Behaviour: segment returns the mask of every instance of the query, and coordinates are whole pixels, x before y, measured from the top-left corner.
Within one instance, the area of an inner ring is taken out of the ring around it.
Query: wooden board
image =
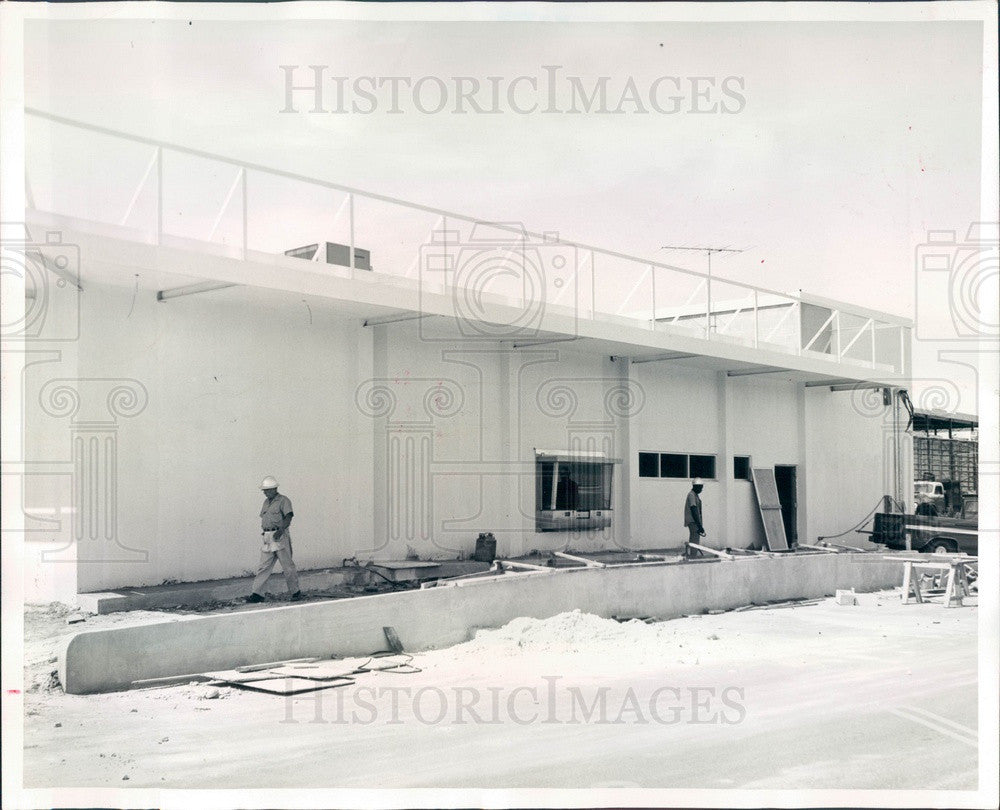
[[[751,472],[756,497],[760,510],[769,551],[788,550],[788,546],[776,484],[774,470],[770,468],[753,468]]]

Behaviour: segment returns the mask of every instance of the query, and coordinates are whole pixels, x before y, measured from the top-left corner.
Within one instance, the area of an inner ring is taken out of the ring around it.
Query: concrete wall
[[[881,390],[831,392],[824,387],[804,390],[804,429],[807,461],[804,481],[800,482],[808,496],[808,513],[801,542],[815,542],[817,536],[836,534],[850,529],[872,511],[882,495],[892,492],[893,429],[891,408],[883,406]],[[909,442],[904,442],[902,458],[904,492],[912,492],[912,465]],[[863,536],[850,532],[839,541],[850,545],[865,545]]]
[[[25,554],[29,598],[71,601],[76,592],[238,576],[256,563],[260,478],[273,473],[295,505],[294,552],[300,568],[336,565],[344,558],[446,558],[471,553],[479,532],[494,532],[501,556],[570,546],[579,550],[676,546],[686,538],[680,515],[688,480],[639,479],[637,459],[641,451],[716,454],[717,474],[703,492],[710,546],[759,546],[761,529],[750,484],[732,479],[732,455],[751,455],[754,466],[799,465],[799,537],[835,533],[859,520],[889,487],[883,450],[887,442],[886,408],[852,394],[809,389],[768,376],[737,378],[672,363],[630,364],[573,342],[514,348],[510,341],[472,341],[433,331],[437,318],[364,328],[362,308],[291,293],[240,287],[157,303],[153,292],[184,281],[115,265],[71,303],[79,308],[79,339],[41,344],[25,375],[26,458],[36,464],[25,483],[24,508],[32,517]],[[608,530],[536,533],[534,450],[598,450],[622,461],[614,475],[614,523]]]
[[[623,457],[624,418],[618,407],[629,396],[608,356],[578,352],[564,346],[514,349],[506,342],[445,342],[427,334],[422,323],[404,322],[376,329],[373,378],[365,390],[384,389],[388,407],[369,410],[374,445],[375,543],[374,554],[397,559],[412,551],[426,557],[447,557],[471,551],[480,532],[494,532],[500,555],[517,555],[533,549],[559,549],[571,544],[582,551],[616,547],[625,520],[617,520],[611,529],[568,533],[536,532],[535,451],[601,451],[611,458]],[[616,514],[622,515],[624,466],[619,464],[613,488]]]
[[[131,627],[80,633],[69,641],[60,658],[60,679],[67,693],[84,693],[125,689],[135,680],[189,674],[309,656],[361,656],[386,647],[382,627],[394,626],[407,651],[418,651],[467,641],[472,627],[497,627],[519,616],[546,618],[575,608],[600,615],[651,615],[665,619],[712,609],[726,609],[757,602],[830,595],[839,587],[870,591],[899,585],[903,566],[874,555],[812,554],[777,558],[754,558],[695,565],[654,565],[554,571],[550,574],[505,577],[425,590],[220,615]]]
[[[721,428],[718,374],[702,372],[669,362],[655,363],[632,365],[630,372],[632,378],[641,386],[645,399],[643,407],[632,421],[630,469],[632,480],[632,545],[636,548],[676,547],[687,541],[687,531],[683,524],[683,505],[690,487],[690,479],[638,478],[638,452],[688,453],[717,455],[716,479],[706,481],[702,496],[706,530],[710,532],[712,544],[722,547],[729,543],[724,512],[725,495],[728,488],[727,469],[722,451],[723,432]]]
[[[261,294],[244,288],[156,303],[156,279],[140,279],[140,296],[127,286],[88,284],[81,299],[83,324],[77,368],[54,362],[28,368],[26,422],[33,458],[60,460],[82,495],[39,488],[30,496],[37,506],[71,511],[79,590],[233,576],[255,567],[259,538],[260,478],[275,474],[296,508],[292,531],[296,559],[303,568],[328,565],[371,533],[371,442],[361,427],[353,392],[371,367],[371,334],[356,321],[310,306],[293,297]]]

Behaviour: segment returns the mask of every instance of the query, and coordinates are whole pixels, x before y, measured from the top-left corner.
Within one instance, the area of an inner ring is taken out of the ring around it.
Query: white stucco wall
[[[636,548],[659,548],[679,546],[687,541],[687,530],[683,524],[683,505],[690,488],[690,479],[639,478],[638,473],[638,452],[717,454],[716,480],[707,480],[702,495],[704,521],[714,541],[721,541],[726,522],[720,517],[726,480],[724,459],[720,456],[722,438],[719,427],[718,378],[714,372],[703,373],[671,362],[632,365],[631,376],[641,386],[645,396],[644,407],[632,421],[630,471],[632,478],[632,545]]]
[[[740,378],[672,363],[628,364],[571,342],[512,348],[509,342],[441,341],[418,320],[364,328],[359,313],[293,294],[239,287],[156,303],[157,277],[118,270],[119,283],[88,284],[81,298],[81,339],[36,357],[25,378],[26,454],[42,472],[25,480],[25,509],[62,523],[33,522],[25,558],[29,593],[41,595],[242,575],[256,564],[260,478],[273,473],[295,505],[294,552],[300,568],[338,565],[346,557],[400,559],[412,553],[429,559],[471,554],[479,532],[494,532],[500,555],[570,547],[580,550],[677,547],[686,537],[681,515],[689,481],[638,478],[638,452],[679,452],[717,455],[717,479],[707,481],[703,496],[709,545],[742,547],[760,543],[760,523],[750,483],[732,479],[732,455],[751,455],[753,466],[798,465],[800,540],[843,530],[860,519],[889,488],[883,453],[890,423],[873,399],[795,384],[767,375]],[[534,451],[600,450],[623,462],[615,467],[612,528],[579,532],[535,532]]]
[[[292,529],[295,556],[302,568],[331,564],[361,536],[371,534],[371,440],[362,433],[353,399],[359,376],[370,368],[370,334],[353,321],[307,305],[291,296],[264,295],[245,289],[204,294],[158,303],[150,293],[156,288],[141,281],[141,294],[135,297],[129,287],[89,284],[82,297],[84,327],[77,370],[54,363],[29,369],[28,395],[41,398],[27,418],[28,432],[36,439],[40,458],[53,451],[70,458],[70,442],[83,439],[83,463],[92,467],[77,545],[79,590],[239,575],[255,566],[259,536],[260,479],[267,473],[277,476],[297,513]],[[53,406],[51,380],[61,376],[81,402],[75,414]],[[114,396],[120,397],[120,414],[112,408]]]
[[[893,488],[891,477],[893,421],[891,408],[882,405],[881,391],[832,392],[825,387],[805,390],[805,431],[808,462],[805,487],[808,494],[808,517],[802,542],[815,542],[817,536],[837,534],[851,528],[873,509],[881,495],[891,493]],[[905,436],[902,444],[901,463],[904,493],[912,492],[912,456],[909,442]],[[867,547],[865,536],[851,532],[836,542]],[[906,427],[904,414],[901,427]]]

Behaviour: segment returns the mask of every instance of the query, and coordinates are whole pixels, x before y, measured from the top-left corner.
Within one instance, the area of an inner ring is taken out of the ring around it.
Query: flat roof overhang
[[[978,417],[961,413],[947,414],[949,415],[917,412],[913,416],[912,431],[917,432],[927,432],[941,430],[966,430],[978,428]]]
[[[249,251],[244,259],[238,251],[197,241],[166,237],[160,245],[149,243],[146,234],[129,229],[32,211],[27,222],[37,243],[46,230],[59,230],[63,242],[78,245],[81,253],[81,287],[85,296],[88,281],[133,287],[137,270],[148,274],[161,291],[191,288],[190,292],[243,297],[260,290],[303,297],[372,326],[419,319],[442,341],[449,337],[470,342],[503,341],[517,349],[564,344],[581,353],[627,358],[636,363],[672,363],[715,372],[724,372],[733,377],[759,375],[816,385],[868,385],[906,386],[908,377],[888,367],[841,361],[828,354],[757,347],[732,339],[695,337],[648,326],[633,318],[614,316],[583,317],[566,307],[546,307],[533,328],[500,334],[462,335],[456,328],[456,288],[420,283],[417,279],[315,263],[279,255]],[[476,299],[477,319],[469,324],[515,324],[523,305],[483,294]]]

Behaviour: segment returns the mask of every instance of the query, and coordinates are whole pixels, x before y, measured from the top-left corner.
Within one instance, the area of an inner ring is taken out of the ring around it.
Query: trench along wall
[[[728,609],[752,603],[829,595],[839,588],[871,591],[897,586],[902,580],[902,566],[879,556],[858,554],[810,554],[771,558],[761,557],[691,565],[644,565],[555,570],[550,573],[505,576],[432,589],[163,622],[154,624],[81,633],[70,640],[61,655],[59,674],[66,692],[78,694],[126,689],[136,680],[196,673],[307,656],[361,656],[386,647],[382,626],[393,626],[408,651],[443,647],[469,640],[471,628],[500,626],[520,615],[544,619],[575,608],[606,617],[614,615],[649,615],[667,619],[712,609]]]

